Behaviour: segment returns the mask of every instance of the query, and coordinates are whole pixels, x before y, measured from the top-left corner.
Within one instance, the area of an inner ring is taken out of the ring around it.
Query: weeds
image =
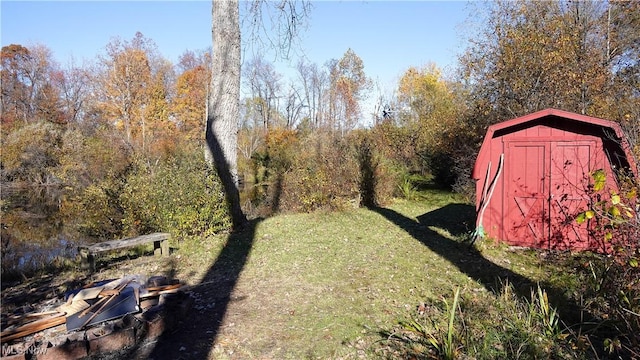
[[[531,312],[536,314],[540,321],[544,329],[547,336],[556,336],[558,331],[558,324],[559,318],[556,310],[550,306],[548,299],[547,293],[538,286],[537,291],[537,299],[533,293],[531,302],[532,306]]]
[[[511,359],[560,358],[579,358],[574,346],[568,341],[569,333],[561,329],[557,310],[550,305],[546,291],[539,287],[531,293],[531,299],[523,299],[515,294],[512,285],[506,284],[500,294],[491,301],[472,294],[464,298],[460,296],[461,290],[456,288],[451,305],[445,298],[440,305],[421,304],[411,319],[403,321],[391,331],[380,332],[383,336],[381,351],[388,358],[449,359],[469,358],[484,359],[507,358]]]
[[[451,307],[448,306],[448,301],[444,300],[448,310],[449,314],[449,320],[447,328],[446,337],[442,343],[438,348],[440,350],[440,354],[447,360],[451,360],[455,358],[457,353],[458,347],[454,343],[454,333],[455,331],[454,326],[455,314],[456,312],[460,294],[460,288],[457,288],[454,296],[453,303]],[[434,338],[431,339],[434,340],[436,339]],[[432,344],[434,343],[432,340]]]
[[[417,200],[420,194],[414,184],[410,176],[405,176],[401,183],[398,186],[399,191],[403,198],[409,200]]]

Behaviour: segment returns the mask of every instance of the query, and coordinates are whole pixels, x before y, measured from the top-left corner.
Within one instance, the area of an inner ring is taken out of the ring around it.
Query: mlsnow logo
[[[13,355],[43,355],[47,352],[47,348],[43,347],[40,348],[33,344],[28,347],[20,346],[16,345],[12,345],[2,344],[2,357]]]

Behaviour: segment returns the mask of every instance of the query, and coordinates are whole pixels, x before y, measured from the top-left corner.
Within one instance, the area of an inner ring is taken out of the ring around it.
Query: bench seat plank
[[[79,252],[82,259],[83,265],[88,265],[92,271],[95,271],[95,260],[94,255],[104,252],[124,248],[153,243],[154,245],[154,255],[169,255],[169,243],[170,233],[153,233],[151,234],[143,235],[136,237],[107,241],[90,245],[78,246]]]
[[[157,241],[169,240],[170,234],[166,233],[154,233],[152,234],[144,235],[136,237],[116,240],[107,241],[99,243],[94,244],[87,247],[90,253],[96,254],[107,251],[123,248],[141,245]]]

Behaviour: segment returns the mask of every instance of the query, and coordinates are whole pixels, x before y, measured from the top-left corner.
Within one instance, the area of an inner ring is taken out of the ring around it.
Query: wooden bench
[[[99,243],[85,246],[79,246],[78,249],[81,259],[83,268],[88,268],[95,272],[95,255],[104,252],[124,248],[142,245],[150,243],[154,243],[154,255],[158,256],[163,255],[169,255],[169,245],[170,233],[151,233],[153,234],[144,235],[136,237],[109,241]]]

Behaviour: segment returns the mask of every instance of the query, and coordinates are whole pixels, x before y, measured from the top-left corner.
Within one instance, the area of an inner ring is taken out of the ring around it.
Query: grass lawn
[[[468,304],[483,304],[479,311],[498,312],[503,310],[490,308],[503,284],[499,279],[508,279],[523,296],[530,294],[532,284],[541,283],[559,301],[567,300],[574,279],[560,268],[543,261],[539,252],[512,249],[487,242],[471,248],[461,240],[474,226],[474,208],[447,192],[430,191],[422,201],[398,200],[385,208],[283,215],[253,221],[244,232],[228,235],[219,235],[206,239],[192,238],[174,242],[171,256],[162,259],[146,256],[118,261],[98,262],[99,271],[90,278],[101,279],[135,273],[146,275],[168,274],[193,286],[194,307],[179,328],[167,331],[150,356],[154,358],[227,359],[334,359],[371,358],[380,355],[382,332],[390,329],[401,320],[411,318],[420,304],[433,303],[452,298],[454,290],[460,287],[462,299]]]
[[[198,296],[195,312],[202,310],[202,317],[211,316],[222,322],[205,330],[214,335],[205,337],[195,348],[184,346],[191,355],[202,358],[205,351],[213,358],[250,358],[283,359],[319,358],[324,359],[371,357],[375,355],[381,330],[388,329],[400,320],[409,318],[419,304],[451,297],[455,289],[461,287],[462,298],[474,298],[486,302],[495,297],[493,290],[501,287],[497,276],[519,284],[543,282],[552,286],[565,283],[568,279],[562,272],[543,264],[536,252],[523,250],[513,251],[504,246],[479,243],[481,251],[471,250],[462,240],[465,233],[473,229],[474,207],[462,203],[449,193],[433,191],[422,201],[397,201],[388,207],[379,209],[356,209],[342,212],[284,215],[253,222],[251,228],[242,233],[200,241],[192,239],[179,244],[171,262],[171,272],[194,285],[195,293],[201,289],[203,296]],[[206,313],[212,301],[224,308],[224,314]],[[216,284],[224,284],[216,295]],[[530,286],[522,292],[530,294]]]

